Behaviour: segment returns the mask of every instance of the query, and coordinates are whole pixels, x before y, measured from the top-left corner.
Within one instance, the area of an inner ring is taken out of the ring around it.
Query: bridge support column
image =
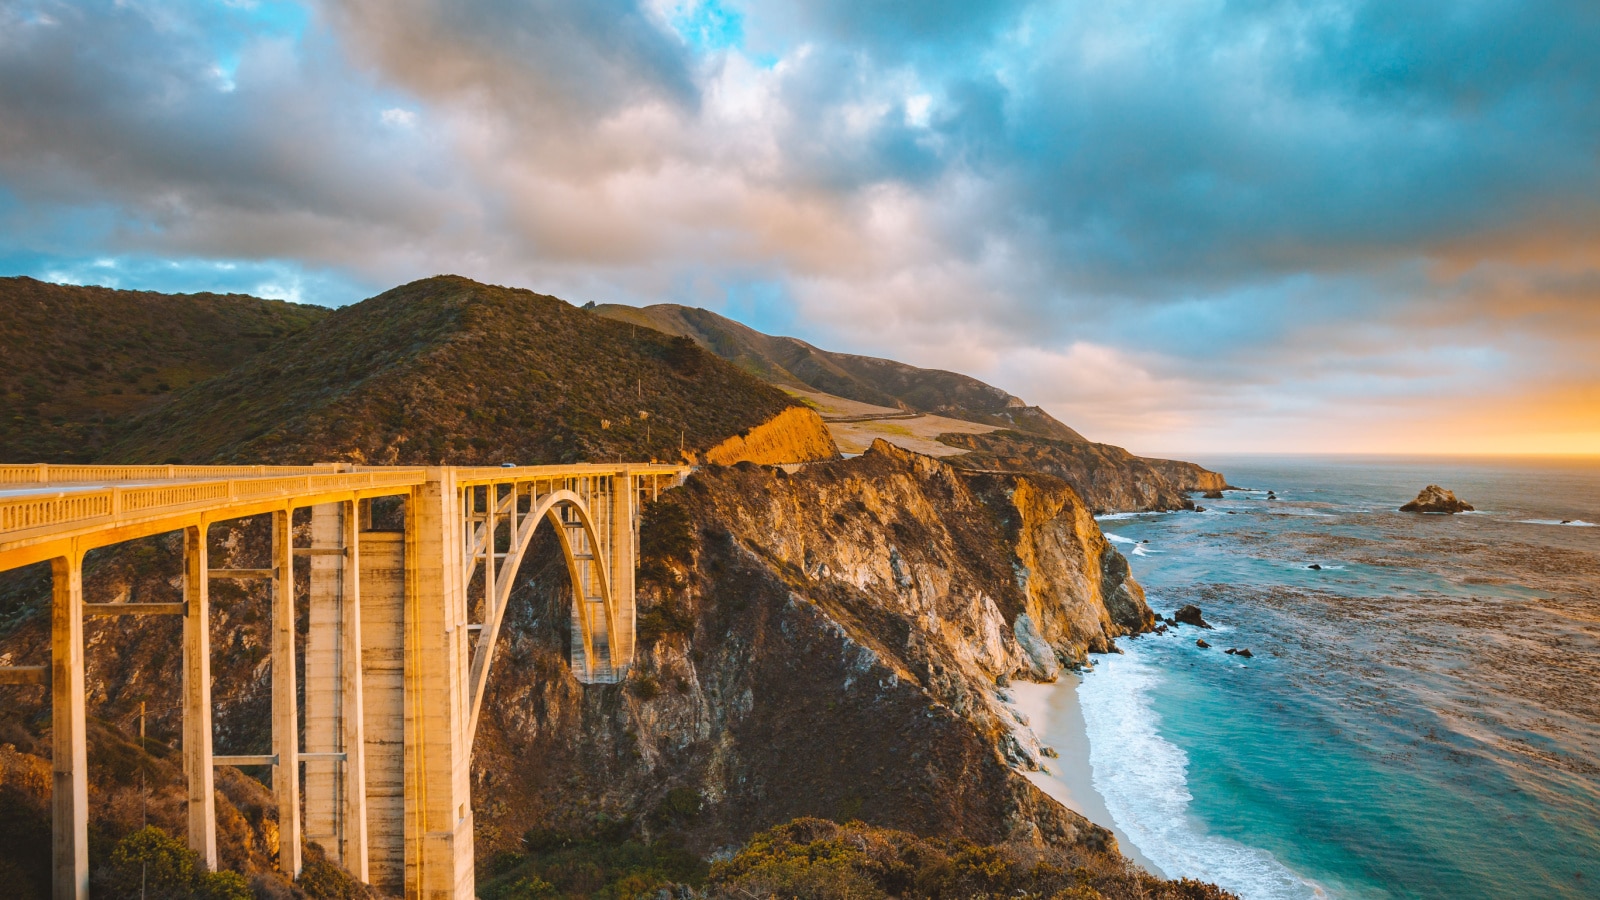
[[[369,869],[367,839],[365,714],[362,654],[360,567],[361,567],[357,502],[351,501],[340,505],[341,542],[344,550],[341,607],[341,745],[345,754],[343,788],[343,826],[340,845],[341,858],[346,869],[363,882],[369,881]]]
[[[216,832],[210,659],[207,524],[185,528],[185,562],[183,638],[182,708],[182,751],[187,787],[187,819],[189,848],[198,853],[207,870],[216,870],[218,862]]]
[[[427,482],[413,491],[407,506],[405,642],[405,759],[406,863],[405,896],[410,900],[466,900],[474,896],[473,823],[470,801],[467,676],[468,662],[466,590],[462,580],[464,531],[454,471],[447,468],[430,468]]]
[[[54,900],[87,900],[89,880],[87,826],[88,817],[84,647],[83,640],[83,598],[81,556],[74,550],[70,556],[52,559],[53,587],[52,622],[52,748],[53,796],[52,880]]]
[[[279,868],[291,880],[300,874],[302,861],[299,779],[299,737],[297,684],[295,660],[295,603],[292,532],[292,510],[286,509],[272,513],[272,554],[273,562],[271,655],[273,752],[278,759],[272,775],[274,793],[278,802],[279,824]]]
[[[305,840],[320,844],[330,857],[364,882],[369,880],[366,838],[365,730],[362,689],[359,567],[359,543],[353,502],[320,504],[312,507],[310,560],[309,617],[305,664],[305,753],[328,756],[305,759]]]
[[[404,661],[405,629],[404,625],[406,560],[404,534],[364,531],[360,535],[360,621],[362,697],[364,712],[364,743],[369,881],[391,895],[404,892],[406,872],[405,665]]]
[[[626,468],[611,477],[610,507],[608,513],[610,531],[608,573],[619,633],[611,638],[611,665],[621,673],[633,662],[636,619],[635,570],[635,543],[634,511],[636,496],[632,475]]]

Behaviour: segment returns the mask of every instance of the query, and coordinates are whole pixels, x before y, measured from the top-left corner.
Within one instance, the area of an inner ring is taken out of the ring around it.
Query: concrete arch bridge
[[[217,867],[214,766],[269,765],[279,807],[280,867],[290,877],[300,872],[303,841],[317,841],[354,876],[409,898],[464,900],[475,895],[469,761],[495,645],[519,564],[541,524],[558,536],[573,588],[571,657],[576,677],[589,684],[623,679],[635,653],[634,579],[641,503],[680,483],[689,470],[678,465],[583,465],[526,467],[374,467],[0,466],[0,571],[48,561],[52,567],[51,664],[0,668],[0,684],[46,685],[53,712],[53,893],[60,900],[88,897],[87,796],[84,618],[128,615],[181,617],[182,736],[189,844],[210,868]],[[259,756],[218,756],[213,753],[209,583],[215,579],[261,579],[270,583],[272,742]],[[182,602],[85,602],[82,561],[88,551],[170,531],[184,534],[185,567]],[[272,516],[269,568],[221,569],[208,566],[208,529],[262,514]],[[403,498],[403,531],[373,529],[372,504]],[[309,616],[303,651],[304,686],[297,683],[296,612]],[[296,547],[295,512],[309,509],[310,543]],[[296,596],[295,559],[308,557],[309,591]]]

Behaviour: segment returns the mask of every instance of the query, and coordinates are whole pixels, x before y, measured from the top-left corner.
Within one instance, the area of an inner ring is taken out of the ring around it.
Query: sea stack
[[[1453,492],[1436,485],[1428,485],[1417,495],[1416,499],[1400,507],[1400,511],[1404,512],[1452,514],[1467,511],[1475,511],[1473,506],[1458,499]]]

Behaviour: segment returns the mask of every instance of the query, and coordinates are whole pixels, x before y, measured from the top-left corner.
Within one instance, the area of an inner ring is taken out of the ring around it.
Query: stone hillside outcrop
[[[740,462],[750,462],[762,465],[772,465],[809,462],[839,458],[839,452],[822,417],[807,407],[793,407],[740,435],[735,435],[704,453],[705,462],[722,465],[730,465]]]
[[[1142,457],[1138,457],[1140,461],[1147,465],[1163,477],[1179,491],[1190,492],[1206,492],[1227,490],[1232,488],[1223,474],[1206,469],[1194,463],[1176,460]]]
[[[794,476],[748,464],[706,468],[646,512],[641,580],[640,656],[627,685],[583,688],[567,672],[560,560],[548,549],[525,570],[490,685],[473,773],[481,856],[512,847],[530,826],[585,830],[598,821],[632,820],[653,834],[676,833],[701,852],[734,846],[758,830],[800,816],[816,816],[985,842],[1017,840],[1115,855],[1112,835],[1041,794],[1018,771],[1038,765],[1038,748],[1018,741],[997,678],[1047,679],[1123,634],[1148,628],[1153,620],[1140,591],[1072,488],[1051,477],[970,474],[879,442],[858,459],[811,465]]]
[[[953,433],[940,435],[938,441],[970,452],[946,458],[950,464],[969,469],[1025,473],[1034,472],[1056,476],[1071,484],[1096,513],[1189,509],[1193,507],[1188,491],[1213,489],[1205,485],[1227,486],[1225,477],[1188,462],[1139,458],[1122,448],[1107,444],[1054,440],[1015,431],[999,431],[980,434]]]

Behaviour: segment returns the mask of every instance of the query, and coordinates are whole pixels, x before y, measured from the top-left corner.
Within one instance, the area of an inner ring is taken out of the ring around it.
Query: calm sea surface
[[[1094,784],[1122,832],[1165,873],[1213,879],[1247,897],[1600,898],[1600,526],[1600,462],[1248,458],[1199,460],[1249,490],[1202,502],[1208,512],[1106,517],[1100,524],[1127,555],[1155,610],[1169,615],[1186,602],[1200,605],[1215,631],[1184,627],[1169,635],[1123,640],[1126,654],[1105,656],[1077,688],[1088,728]],[[1450,488],[1481,512],[1454,516],[1400,514],[1396,508],[1429,482]],[[1227,647],[1249,647],[1253,660],[1224,654]]]

